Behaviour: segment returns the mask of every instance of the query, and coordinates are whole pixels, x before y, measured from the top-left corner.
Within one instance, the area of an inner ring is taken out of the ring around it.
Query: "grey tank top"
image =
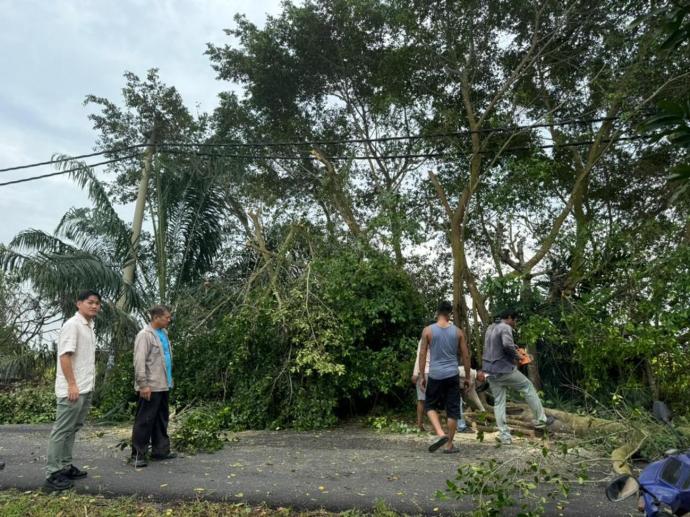
[[[457,327],[452,324],[445,328],[440,327],[438,324],[431,325],[432,337],[430,348],[430,360],[429,377],[438,380],[444,379],[459,375],[458,366],[458,332]]]

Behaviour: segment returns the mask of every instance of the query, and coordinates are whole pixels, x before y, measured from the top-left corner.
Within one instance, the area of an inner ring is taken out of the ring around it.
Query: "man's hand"
[[[150,401],[151,395],[152,392],[150,387],[144,387],[146,388],[142,388],[139,392],[139,396],[144,399],[148,401]]]
[[[425,374],[421,374],[423,375],[420,375],[421,379],[420,388],[422,392],[425,392],[427,387],[427,379]]]
[[[418,380],[418,376],[417,375],[413,375],[411,379],[412,384],[415,385],[416,385]]]
[[[75,402],[79,399],[80,393],[78,388],[76,384],[68,384],[68,400],[71,402]]]
[[[471,382],[471,380],[466,378],[465,378],[463,382],[463,388],[466,393],[470,388]]]

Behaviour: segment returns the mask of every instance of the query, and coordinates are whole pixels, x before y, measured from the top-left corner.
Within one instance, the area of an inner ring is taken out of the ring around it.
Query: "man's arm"
[[[428,350],[431,341],[429,327],[426,327],[423,331],[421,338],[420,347],[419,359],[418,364],[418,375],[420,375],[422,380],[422,388],[425,389],[427,380],[426,373],[426,365]]]
[[[78,400],[80,395],[73,369],[72,360],[73,352],[64,352],[59,358],[61,369],[68,385],[68,400],[73,402]]]
[[[463,364],[465,372],[465,378],[464,383],[467,388],[471,384],[471,370],[470,357],[465,335],[462,329],[458,328],[458,357],[459,361]]]
[[[78,334],[77,327],[73,324],[67,323],[61,330],[58,341],[58,358],[63,375],[67,381],[68,389],[68,400],[72,402],[77,401],[80,395],[74,372],[72,359],[77,348]]]
[[[421,338],[418,344],[416,355],[413,372],[412,379],[413,384],[416,384],[419,373],[419,361],[421,346]]]
[[[513,339],[513,330],[508,326],[506,325],[501,327],[501,341],[503,349],[508,359],[517,362],[519,358],[517,351],[517,347]]]
[[[147,347],[146,338],[143,332],[140,332],[135,339],[133,358],[136,385],[140,388],[139,395],[142,398],[146,400],[150,400],[151,390],[146,374],[146,358],[148,350]]]

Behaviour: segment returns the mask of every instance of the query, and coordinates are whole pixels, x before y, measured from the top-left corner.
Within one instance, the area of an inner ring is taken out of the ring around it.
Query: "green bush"
[[[193,454],[199,452],[212,452],[221,449],[226,439],[221,429],[221,418],[219,414],[219,408],[214,406],[199,406],[181,415],[179,422],[175,423],[171,436],[172,445],[174,449]]]
[[[134,378],[132,352],[121,355],[113,368],[103,373],[96,385],[94,407],[91,412],[91,417],[96,420],[101,420],[112,422],[130,420],[134,415],[137,398],[134,389]]]
[[[372,416],[367,419],[367,426],[379,432],[388,432],[402,434],[412,434],[419,433],[419,429],[415,425],[411,425],[399,418],[388,415],[383,415],[379,416]]]
[[[422,300],[407,275],[385,256],[374,254],[364,257],[350,250],[313,260],[300,274],[285,280],[284,293],[277,298],[273,289],[257,288],[248,294],[244,303],[227,315],[208,334],[182,337],[175,350],[175,401],[180,405],[200,400],[219,400],[227,407],[223,425],[232,430],[284,427],[307,429],[327,427],[336,424],[339,407],[360,414],[368,412],[374,404],[397,404],[409,390],[409,379],[416,348],[416,339],[424,319]]]
[[[295,398],[295,402],[291,408],[292,427],[298,430],[307,430],[332,427],[338,422],[334,413],[336,401],[334,390],[329,388],[322,383],[318,383],[312,386],[305,386],[301,387]]]
[[[9,390],[0,392],[0,424],[27,424],[51,422],[55,419],[56,401],[53,387],[42,385],[36,386],[30,385],[16,386]]]

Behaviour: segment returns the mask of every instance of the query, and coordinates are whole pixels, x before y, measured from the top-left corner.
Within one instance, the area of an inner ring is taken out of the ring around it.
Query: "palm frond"
[[[15,236],[10,243],[8,247],[20,250],[24,250],[29,252],[52,253],[60,254],[77,252],[78,248],[70,244],[63,241],[57,237],[49,234],[41,230],[29,229],[21,232]]]
[[[50,367],[54,365],[54,358],[52,352],[46,349],[37,350],[33,350],[25,346],[20,350],[15,353],[3,355],[0,359],[0,384],[4,384],[21,380],[28,380],[33,379],[42,374]]]
[[[83,162],[75,161],[64,161],[57,166],[61,170],[77,169],[69,175],[79,184],[82,189],[86,189],[88,195],[96,210],[104,215],[107,220],[111,223],[113,231],[113,235],[122,235],[129,234],[129,230],[125,224],[119,217],[109,197],[104,184],[97,179],[94,174],[92,169],[86,166]],[[69,157],[62,155],[55,155],[53,159],[64,159]]]

